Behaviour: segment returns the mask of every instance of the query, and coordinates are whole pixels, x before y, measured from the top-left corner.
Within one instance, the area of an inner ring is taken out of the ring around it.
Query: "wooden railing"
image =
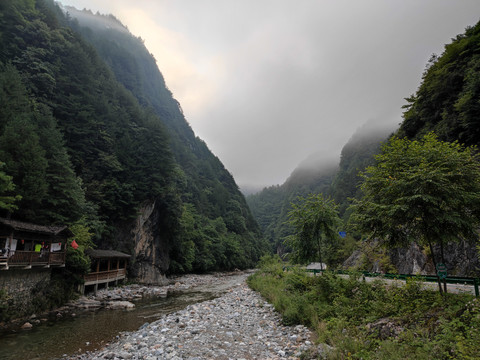
[[[126,275],[126,269],[122,268],[122,269],[90,273],[84,276],[85,284],[86,285],[97,283],[103,283],[118,280],[125,279]]]
[[[24,251],[15,251],[14,253],[4,257],[0,259],[0,262],[9,266],[26,266],[57,265],[61,265],[65,264],[65,252],[46,252]]]

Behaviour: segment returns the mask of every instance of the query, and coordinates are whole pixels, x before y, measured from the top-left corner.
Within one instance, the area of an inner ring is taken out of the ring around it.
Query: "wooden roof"
[[[57,236],[61,234],[67,237],[73,236],[73,234],[66,225],[60,226],[50,226],[40,225],[2,218],[0,218],[0,223],[9,228],[15,231],[22,231],[34,233],[38,233]]]
[[[91,249],[87,249],[89,250],[85,250],[85,254],[91,257],[92,258],[98,259],[103,258],[120,258],[127,259],[131,257],[132,256],[118,251],[112,250],[105,250]]]

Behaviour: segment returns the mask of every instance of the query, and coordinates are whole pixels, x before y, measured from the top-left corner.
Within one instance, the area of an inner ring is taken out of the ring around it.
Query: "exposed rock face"
[[[464,241],[457,243],[450,243],[445,246],[444,251],[445,262],[447,267],[448,275],[453,276],[478,277],[480,273],[480,263],[478,253],[475,244],[470,244]],[[411,243],[408,248],[401,248],[393,249],[388,252],[389,257],[392,264],[400,274],[410,274],[433,275],[436,273],[432,258],[415,243]],[[352,268],[361,266],[363,259],[361,250],[356,250],[343,264],[343,268]],[[372,261],[368,269],[363,269],[373,272],[383,272],[379,266],[378,262]],[[434,252],[438,263],[441,258],[439,246],[434,246]]]
[[[136,282],[148,284],[163,285],[167,283],[165,275],[170,263],[168,245],[168,241],[162,235],[162,227],[161,210],[156,200],[148,200],[139,208],[139,214],[134,223],[124,224],[123,229],[118,236],[118,243],[122,243],[125,251],[132,255],[129,268],[129,278],[134,278]]]
[[[461,276],[472,276],[478,277],[480,273],[480,266],[479,255],[475,244],[472,244],[463,241],[459,243],[451,243],[446,246],[444,252],[445,260],[449,274]],[[440,253],[438,249],[435,249],[436,253]]]
[[[416,243],[411,243],[408,248],[400,248],[394,249],[390,251],[390,258],[393,264],[397,268],[398,273],[403,274],[422,274],[420,275],[434,274],[435,271],[432,260],[428,257]]]
[[[464,241],[457,243],[450,243],[445,246],[444,251],[445,263],[447,267],[448,275],[465,276],[479,276],[480,264],[477,250],[474,244],[470,244]],[[435,274],[435,270],[432,258],[424,253],[417,244],[412,243],[410,247],[406,249],[398,249],[391,252],[391,258],[392,262],[396,267],[399,273],[410,274],[415,274],[419,273],[423,275]],[[440,247],[434,246],[434,251],[437,263],[441,262]]]
[[[170,262],[168,250],[168,243],[161,237],[161,229],[160,212],[155,201],[149,201],[140,209],[134,229],[132,230],[135,246],[134,246],[132,274],[138,282],[153,284],[165,284],[167,281],[164,274],[167,270]]]

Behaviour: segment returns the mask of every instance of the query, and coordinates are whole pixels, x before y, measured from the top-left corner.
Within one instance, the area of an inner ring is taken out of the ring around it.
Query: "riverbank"
[[[251,287],[264,295],[282,315],[284,323],[295,324],[302,324],[316,330],[318,342],[328,344],[329,358],[340,359],[354,358],[399,360],[404,359],[480,359],[480,300],[469,294],[444,294],[426,289],[421,281],[413,278],[402,284],[390,283],[386,285],[381,279],[371,282],[363,281],[359,274],[340,276],[331,272],[326,272],[321,276],[311,276],[299,267],[293,267],[288,271],[284,271],[284,263],[278,258],[271,257],[269,262],[265,259],[263,267],[250,278],[248,282]]]
[[[158,286],[135,284],[122,285],[117,287],[101,289],[96,294],[90,293],[69,302],[63,306],[41,314],[33,314],[29,317],[16,319],[6,323],[0,323],[0,335],[13,332],[24,331],[28,331],[47,322],[51,322],[57,319],[73,318],[86,311],[96,311],[102,309],[110,309],[114,310],[123,309],[130,309],[134,307],[136,301],[155,298],[163,298],[168,296],[177,292],[187,291],[198,287],[227,282],[230,277],[243,274],[252,274],[252,269],[247,271],[223,272],[200,275],[192,274],[181,275],[169,277],[167,285]]]
[[[134,302],[142,299],[151,298],[166,297],[177,292],[187,291],[200,286],[207,286],[212,284],[226,282],[230,277],[244,274],[245,276],[254,272],[250,270],[245,271],[233,272],[223,272],[201,275],[191,274],[169,277],[169,285],[159,286],[132,284],[111,288],[100,289],[96,294],[87,294],[74,301],[69,302],[62,310],[83,309],[98,309],[102,308],[111,309],[118,309],[135,307]]]
[[[261,296],[246,285],[245,280],[248,274],[238,277],[238,282],[232,285],[225,294],[215,299],[191,305],[182,310],[166,315],[151,323],[144,324],[138,331],[122,333],[114,342],[99,350],[65,358],[70,360],[103,359],[268,359],[296,359],[303,352],[312,347],[312,334],[309,329],[301,325],[291,327],[282,325],[280,316],[276,313],[271,305],[265,302]],[[202,281],[214,281],[214,278],[206,278]]]

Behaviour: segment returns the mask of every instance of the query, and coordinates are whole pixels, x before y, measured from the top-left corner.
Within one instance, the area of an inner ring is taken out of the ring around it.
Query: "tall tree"
[[[306,198],[299,197],[298,204],[292,204],[292,209],[288,215],[288,222],[295,228],[295,233],[287,238],[286,243],[292,250],[292,259],[297,262],[304,263],[315,261],[330,263],[333,256],[333,250],[337,244],[338,234],[338,229],[341,221],[338,215],[337,204],[331,199],[325,199],[322,194],[311,194]]]
[[[71,162],[66,150],[63,138],[49,107],[28,97],[26,89],[22,82],[21,75],[14,66],[10,64],[4,65],[0,63],[0,158],[6,163],[5,168],[6,172],[13,177],[13,182],[18,186],[16,190],[22,197],[15,215],[25,220],[43,223],[64,223],[78,220],[85,211],[85,199],[80,179],[74,173]]]
[[[435,267],[438,259],[434,252],[434,245],[439,245],[441,262],[445,263],[443,248],[448,241],[469,240],[477,240],[480,221],[480,169],[474,147],[463,147],[457,142],[449,143],[438,140],[435,134],[429,133],[420,140],[411,141],[394,137],[387,143],[383,145],[381,153],[376,156],[376,165],[368,167],[362,175],[363,181],[361,188],[364,196],[359,200],[355,200],[351,222],[359,230],[372,238],[379,238],[388,247],[402,246],[414,241],[429,246]]]
[[[2,170],[0,170],[0,209],[10,212],[18,208],[15,202],[21,200],[21,196],[12,194],[13,190],[15,189],[15,185],[12,180],[12,177],[8,175]],[[6,164],[0,163],[0,169]]]

